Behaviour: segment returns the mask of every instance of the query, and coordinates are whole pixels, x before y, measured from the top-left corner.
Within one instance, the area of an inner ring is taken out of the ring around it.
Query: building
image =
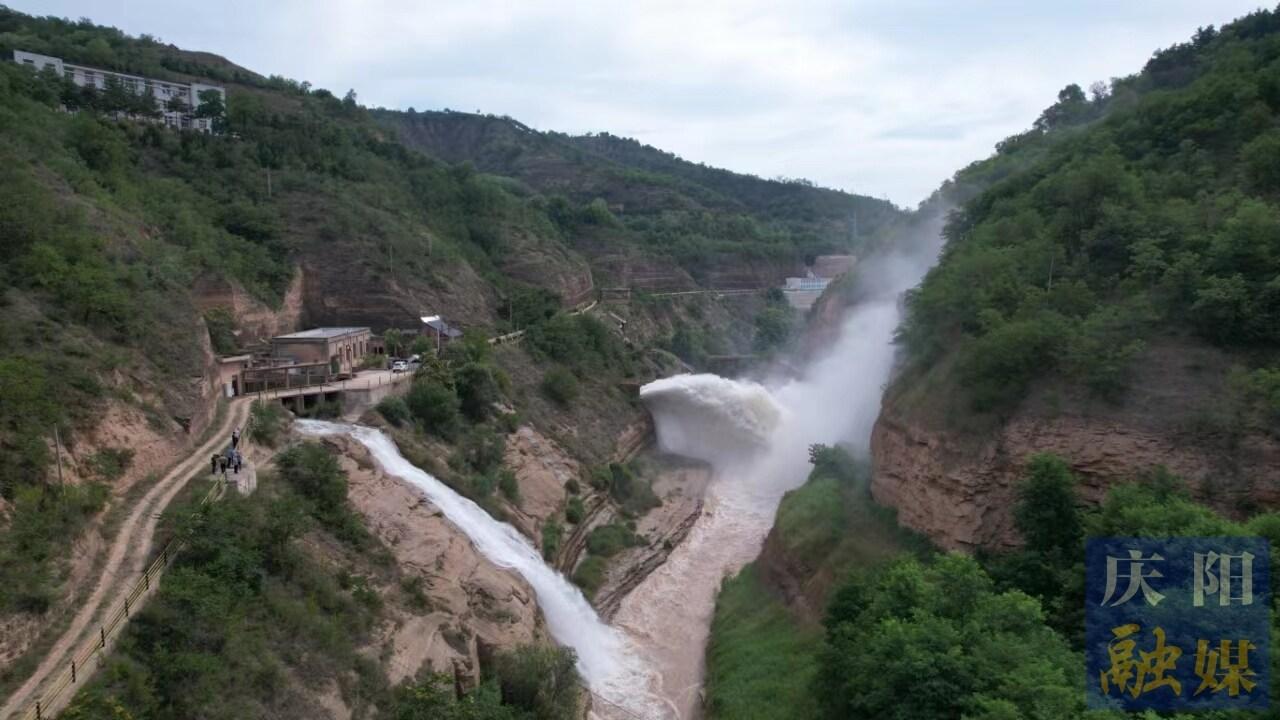
[[[316,328],[271,338],[271,354],[274,363],[314,366],[326,364],[328,374],[344,374],[353,372],[371,351],[371,330],[367,327],[330,327],[326,328]]]
[[[438,351],[442,345],[463,336],[463,332],[459,329],[450,325],[439,315],[421,317],[422,327],[422,336],[435,342]]]
[[[194,117],[193,111],[203,104],[201,94],[211,90],[218,93],[225,108],[226,94],[223,87],[196,83],[186,83],[155,79],[73,64],[56,57],[16,50],[12,53],[14,62],[39,72],[47,69],[71,81],[79,87],[93,87],[100,91],[105,90],[109,82],[118,82],[127,90],[136,94],[146,94],[149,90],[154,97],[157,108],[162,113],[161,120],[166,126],[208,132],[213,131],[212,118]],[[180,100],[189,109],[183,112],[177,112],[170,109],[171,101]]]
[[[821,292],[832,282],[831,278],[819,277],[811,275],[807,277],[789,277],[785,279],[784,291],[814,291]]]

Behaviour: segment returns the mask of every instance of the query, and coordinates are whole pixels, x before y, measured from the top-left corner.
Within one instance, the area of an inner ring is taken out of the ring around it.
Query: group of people
[[[228,471],[238,475],[243,467],[243,457],[238,448],[240,437],[240,428],[233,428],[230,446],[222,453],[216,453],[211,456],[211,472],[216,476],[220,474],[225,481]]]

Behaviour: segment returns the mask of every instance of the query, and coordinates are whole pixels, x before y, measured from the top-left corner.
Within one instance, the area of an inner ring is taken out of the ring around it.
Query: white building
[[[211,90],[220,95],[225,108],[226,97],[225,88],[197,83],[184,83],[153,79],[68,63],[57,57],[15,50],[13,59],[15,63],[29,67],[38,72],[48,69],[82,87],[92,86],[100,91],[106,89],[108,78],[115,78],[128,90],[137,94],[144,94],[150,89],[162,114],[162,121],[166,126],[208,132],[212,131],[212,118],[194,118],[191,112],[202,104],[200,93]],[[188,109],[186,112],[174,112],[169,109],[169,102],[175,98],[181,99]]]

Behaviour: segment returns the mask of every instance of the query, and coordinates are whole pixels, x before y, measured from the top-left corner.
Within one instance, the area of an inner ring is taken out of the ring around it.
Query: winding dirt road
[[[190,477],[207,466],[211,455],[228,444],[232,428],[246,426],[251,404],[247,397],[231,401],[221,424],[213,430],[208,439],[152,486],[134,507],[117,532],[93,591],[73,619],[71,624],[50,649],[33,674],[0,706],[0,719],[15,716],[37,698],[45,683],[68,665],[72,655],[98,630],[94,620],[108,609],[112,601],[130,590],[138,580],[150,559],[151,549],[162,512],[182,489]],[[56,707],[44,708],[45,717],[52,717],[74,694],[66,693]]]

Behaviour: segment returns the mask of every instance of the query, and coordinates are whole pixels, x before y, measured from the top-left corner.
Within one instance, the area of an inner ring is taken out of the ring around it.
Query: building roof
[[[463,336],[463,332],[451,326],[439,316],[427,316],[421,317],[421,321],[426,325],[445,337],[453,338]]]
[[[370,331],[369,327],[320,327],[274,337],[273,341],[283,340],[288,341],[327,340],[351,334]]]

